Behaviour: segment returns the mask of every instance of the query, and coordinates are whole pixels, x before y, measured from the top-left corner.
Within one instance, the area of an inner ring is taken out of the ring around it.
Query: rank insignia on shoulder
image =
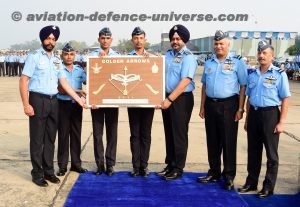
[[[235,58],[239,60],[243,58],[242,57],[241,55],[237,55],[232,57]]]
[[[207,60],[212,59],[212,56],[206,56],[205,59],[206,62]]]
[[[250,68],[248,68],[247,71],[248,75],[249,75],[257,70]]]

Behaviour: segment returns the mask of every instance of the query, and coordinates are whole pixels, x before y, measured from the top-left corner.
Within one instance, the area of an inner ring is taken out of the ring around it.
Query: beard
[[[46,44],[42,43],[42,45],[43,49],[47,52],[52,52],[53,48],[54,50],[55,45],[50,44]]]

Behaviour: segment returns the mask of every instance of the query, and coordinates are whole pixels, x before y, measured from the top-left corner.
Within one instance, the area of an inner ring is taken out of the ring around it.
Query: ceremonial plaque
[[[89,57],[87,64],[87,102],[88,106],[94,105],[102,107],[128,106],[145,107],[153,107],[160,104],[165,97],[164,70],[164,57],[152,56],[148,57],[134,56],[105,56],[103,57]]]

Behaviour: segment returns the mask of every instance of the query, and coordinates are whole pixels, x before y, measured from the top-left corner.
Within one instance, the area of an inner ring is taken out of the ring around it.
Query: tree
[[[296,55],[298,50],[300,50],[295,46],[297,45],[293,45],[289,47],[286,51],[289,55]]]
[[[117,47],[120,53],[125,54],[129,53],[131,51],[134,49],[133,45],[130,39],[121,39],[123,40],[119,40]],[[146,50],[149,49],[150,45],[150,43],[146,42],[145,47]]]
[[[24,43],[17,44],[11,45],[10,49],[13,50],[30,50],[32,51],[37,49],[41,47],[41,42],[39,40],[35,39],[36,40],[28,41],[27,41]]]
[[[28,50],[32,51],[37,49],[41,47],[41,43],[40,40],[34,39],[36,40],[28,41],[27,41],[24,43],[17,44],[11,45],[10,49],[13,50]],[[81,51],[87,48],[88,47],[86,43],[87,42],[83,42],[72,40],[70,41],[69,42],[76,51],[77,50]],[[60,43],[62,42],[57,42],[55,48],[55,50],[61,50],[68,42]]]

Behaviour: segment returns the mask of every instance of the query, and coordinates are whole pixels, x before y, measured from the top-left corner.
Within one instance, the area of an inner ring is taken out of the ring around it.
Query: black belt
[[[206,101],[207,100],[214,102],[221,102],[233,100],[238,98],[238,95],[235,95],[230,97],[224,98],[216,98],[206,97]]]
[[[46,98],[51,100],[52,99],[56,99],[57,98],[57,94],[50,95],[44,94],[39,93],[30,91],[30,95],[35,96],[41,97],[42,98]]]
[[[66,100],[58,99],[59,102],[68,103],[78,103],[76,101],[72,100]]]
[[[278,109],[278,106],[273,106],[261,107],[257,107],[250,105],[250,109],[252,110],[259,111],[267,111],[271,110]]]

